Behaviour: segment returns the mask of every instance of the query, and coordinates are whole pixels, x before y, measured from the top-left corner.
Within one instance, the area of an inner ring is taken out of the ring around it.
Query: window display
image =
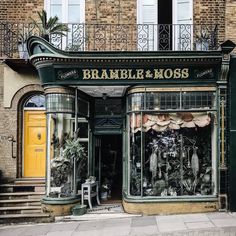
[[[66,90],[62,87],[51,90],[47,89],[46,100],[47,123],[48,127],[47,162],[47,196],[54,198],[67,198],[76,197],[82,183],[87,178],[88,170],[88,153],[89,129],[88,120],[83,117],[79,117],[76,111],[85,111],[87,117],[89,114],[89,107],[87,102],[85,107],[84,105],[86,101],[75,97],[73,90]],[[78,99],[77,108],[75,110],[75,99]]]
[[[201,112],[193,111],[187,111],[165,112],[162,106],[158,112],[154,107],[155,104],[164,104],[160,98],[164,97],[165,93],[157,95],[146,93],[145,101],[143,107],[148,108],[148,112],[143,111],[137,112],[137,108],[136,103],[133,111],[128,114],[129,125],[130,127],[129,138],[130,152],[129,150],[130,160],[129,169],[130,173],[129,194],[132,196],[137,196],[146,197],[150,196],[163,197],[194,196],[206,196],[215,194],[216,180],[214,175],[215,169],[213,158],[213,151],[214,139],[213,135],[215,115],[214,111],[204,111],[204,109],[209,109],[214,107],[214,98],[206,93],[204,99],[200,102],[196,102],[196,97],[201,96],[201,93],[188,95],[188,103],[182,99],[178,99],[179,94],[175,93],[169,95],[168,101],[172,101],[173,108],[169,102],[165,102],[167,107],[174,110],[178,104],[177,100],[183,104],[187,104],[187,108],[191,109],[191,105],[200,108],[200,103],[203,107]],[[128,109],[132,109],[132,104],[128,104]],[[174,94],[178,94],[177,98],[173,99]],[[151,97],[155,98],[151,103],[150,99]],[[132,98],[127,100],[132,103]],[[150,109],[150,103],[152,108],[153,110]]]

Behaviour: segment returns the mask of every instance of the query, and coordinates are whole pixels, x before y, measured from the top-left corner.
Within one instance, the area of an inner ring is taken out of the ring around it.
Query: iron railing
[[[66,36],[62,36],[58,34],[52,34],[50,37],[50,42],[57,48],[69,51],[148,51],[171,50],[189,51],[190,50],[216,50],[218,46],[218,25],[212,25],[168,24],[137,24],[133,25],[123,24],[68,24],[70,31],[66,33]],[[0,57],[19,57],[19,52],[23,58],[27,48],[21,45],[29,35],[39,35],[39,32],[33,23],[29,24],[20,23],[16,24],[0,22]],[[22,47],[21,49],[18,46]]]

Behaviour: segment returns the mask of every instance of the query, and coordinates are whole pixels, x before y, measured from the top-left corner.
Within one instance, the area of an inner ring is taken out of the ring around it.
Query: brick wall
[[[219,39],[222,43],[225,39],[225,0],[193,0],[194,4],[193,6],[194,12],[194,16],[193,21],[194,19],[194,24],[219,24]]]
[[[137,23],[136,4],[136,0],[96,0],[98,1],[91,0],[87,0],[85,8],[85,20],[87,24],[93,24],[88,27],[86,27],[87,43],[86,47],[90,50],[128,50],[132,50],[136,49],[137,45],[136,40],[137,39],[136,35],[137,29],[134,25]],[[124,24],[126,25],[116,26],[110,24]]]
[[[96,1],[92,0],[86,0],[85,13],[86,17],[86,23],[91,24],[95,23],[102,24],[136,24],[136,0],[99,0]]]
[[[11,142],[9,142],[6,138],[7,136],[11,136],[16,137],[17,127],[16,123],[17,111],[14,109],[4,109],[3,104],[3,91],[4,69],[4,65],[0,63],[0,122],[0,169],[2,172],[4,178],[15,178],[16,176],[16,159],[12,159],[11,146]]]
[[[225,28],[226,32],[225,33],[225,38],[228,39],[232,40],[235,44],[236,42],[236,1],[234,0],[226,0],[226,11]]]
[[[0,3],[0,21],[15,22],[30,22],[30,17],[35,18],[37,15],[37,11],[39,11],[43,8],[44,2],[44,0],[1,0]]]

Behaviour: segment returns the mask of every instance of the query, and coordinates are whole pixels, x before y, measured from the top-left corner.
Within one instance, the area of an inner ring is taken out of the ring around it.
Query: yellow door
[[[25,111],[24,114],[24,164],[23,177],[45,177],[46,155],[46,116],[44,111]]]

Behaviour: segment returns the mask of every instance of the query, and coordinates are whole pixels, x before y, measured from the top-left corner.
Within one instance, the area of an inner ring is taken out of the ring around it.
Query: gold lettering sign
[[[143,69],[99,69],[101,70],[95,69],[82,69],[82,78],[85,80],[91,79],[92,80],[110,80],[108,79],[115,80],[119,79],[122,80],[133,80],[154,79],[185,79],[189,78],[189,68],[177,68],[173,69],[167,68],[161,68],[159,69],[151,69],[147,70]]]

